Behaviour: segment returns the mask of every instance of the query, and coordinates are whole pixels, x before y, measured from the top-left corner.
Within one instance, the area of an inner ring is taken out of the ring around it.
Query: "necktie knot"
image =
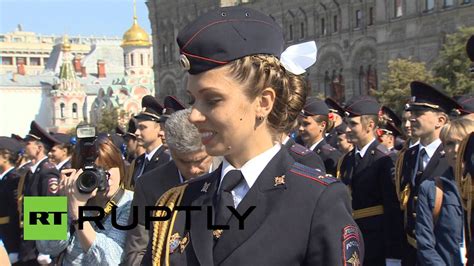
[[[242,180],[243,178],[241,171],[237,170],[231,170],[225,175],[222,181],[221,188],[221,190],[228,192],[232,191]]]

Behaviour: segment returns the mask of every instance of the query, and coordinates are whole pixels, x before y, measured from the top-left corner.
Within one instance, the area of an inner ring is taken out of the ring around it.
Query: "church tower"
[[[71,45],[66,34],[62,41],[62,45],[61,49],[62,53],[62,63],[59,74],[58,79],[56,79],[51,92],[51,97],[53,109],[53,128],[50,130],[57,132],[67,132],[76,127],[79,122],[84,121],[83,108],[86,97],[86,94],[83,87],[80,82],[76,77],[76,74],[72,62]]]
[[[121,47],[123,48],[124,52],[125,75],[128,76],[150,76],[153,74],[152,71],[153,62],[152,62],[150,37],[146,31],[138,25],[136,11],[136,1],[134,1],[134,10],[133,23],[130,29],[129,29],[124,33],[122,42]]]

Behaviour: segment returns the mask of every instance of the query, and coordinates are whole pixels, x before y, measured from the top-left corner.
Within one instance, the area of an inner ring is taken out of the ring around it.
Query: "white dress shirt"
[[[240,170],[244,178],[244,182],[239,183],[231,192],[233,197],[234,207],[236,208],[256,181],[259,176],[267,165],[275,155],[279,152],[281,148],[281,144],[276,144],[271,148],[262,153],[248,161],[239,169],[237,169],[233,166],[224,158],[221,173],[219,188],[222,183],[223,178],[229,171],[234,170]]]

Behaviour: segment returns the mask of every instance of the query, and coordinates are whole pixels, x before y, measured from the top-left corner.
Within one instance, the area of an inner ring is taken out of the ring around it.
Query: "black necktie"
[[[418,162],[417,175],[421,175],[422,174],[424,170],[424,166],[423,161],[424,158],[427,154],[425,149],[423,148],[419,151]]]
[[[232,213],[226,206],[230,206],[234,207],[234,203],[233,198],[231,191],[242,181],[243,177],[241,171],[237,170],[230,170],[224,177],[221,184],[219,191],[220,195],[217,202],[216,214],[215,219],[215,224],[220,225],[226,225]]]
[[[355,157],[355,167],[357,167],[360,163],[362,159],[361,154],[356,152]]]

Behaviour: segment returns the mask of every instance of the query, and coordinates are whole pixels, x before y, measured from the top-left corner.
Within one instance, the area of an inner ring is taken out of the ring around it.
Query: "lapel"
[[[143,153],[143,154],[136,158],[134,166],[133,178],[134,182],[137,178],[138,173],[139,175],[143,162],[144,164],[145,157],[145,153]]]
[[[160,161],[161,157],[162,154],[165,149],[163,144],[159,149],[155,152],[150,161],[146,166],[143,172],[145,173],[151,169],[155,168],[159,161]]]
[[[361,171],[365,171],[368,166],[370,166],[375,156],[375,150],[379,144],[379,143],[376,139],[368,148],[366,152],[358,165],[355,170],[355,174],[359,174]]]
[[[421,181],[433,176],[433,173],[439,164],[439,162],[442,156],[444,156],[444,148],[442,144],[441,143],[428,163],[420,179],[422,180],[416,180],[418,184]]]
[[[404,154],[403,164],[402,167],[403,167],[402,171],[403,177],[402,183],[403,187],[406,183],[412,184],[412,179],[415,174],[416,168],[417,157],[419,149],[419,143],[411,148],[408,149]]]
[[[212,255],[213,245],[213,239],[212,230],[207,229],[207,206],[213,206],[213,198],[217,190],[222,167],[222,163],[217,169],[210,174],[210,178],[205,180],[212,183],[206,192],[200,191],[201,195],[190,204],[193,206],[200,206],[202,211],[197,211],[191,212],[191,220],[192,222],[190,232],[191,240],[194,251],[200,265],[213,265],[213,259]]]
[[[281,149],[273,158],[258,177],[256,182],[247,193],[237,208],[237,211],[242,214],[252,206],[256,207],[245,220],[245,229],[241,230],[238,229],[238,219],[232,216],[229,222],[230,230],[224,231],[214,247],[214,264],[219,265],[250,237],[253,235],[264,222],[264,220],[272,210],[272,208],[279,205],[278,201],[281,199],[281,191],[286,188],[286,184],[275,186],[275,177],[284,175],[288,170],[294,161],[285,149]]]
[[[327,144],[326,140],[323,138],[316,146],[313,151],[318,154],[322,153],[321,152],[321,148],[326,144]]]

